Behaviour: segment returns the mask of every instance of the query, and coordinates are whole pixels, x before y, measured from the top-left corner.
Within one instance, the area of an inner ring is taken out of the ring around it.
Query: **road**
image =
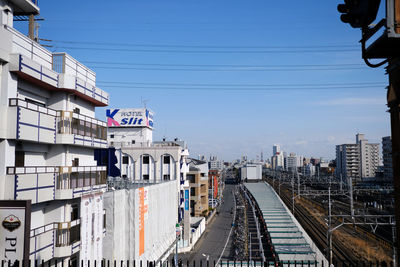
[[[186,261],[192,262],[194,261],[199,262],[200,260],[204,262],[208,259],[210,263],[217,262],[224,248],[231,229],[234,215],[230,212],[234,210],[234,204],[233,193],[236,185],[227,184],[223,193],[223,202],[219,208],[219,215],[216,215],[212,221],[208,226],[200,239],[190,253],[180,254],[179,257],[186,266]],[[230,239],[220,260],[229,259],[229,257],[231,244]]]

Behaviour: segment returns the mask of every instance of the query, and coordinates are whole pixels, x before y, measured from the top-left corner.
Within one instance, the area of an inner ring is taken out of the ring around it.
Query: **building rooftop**
[[[317,252],[311,248],[315,246],[309,238],[296,220],[284,205],[281,199],[276,194],[268,184],[264,183],[245,183],[245,186],[255,199],[263,215],[263,217],[276,252],[281,260],[287,263],[299,263],[304,260],[313,262],[317,261]]]

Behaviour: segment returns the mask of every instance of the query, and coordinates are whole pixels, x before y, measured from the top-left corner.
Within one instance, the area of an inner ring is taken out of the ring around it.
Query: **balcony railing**
[[[57,112],[56,110],[40,106],[33,103],[30,103],[24,100],[16,98],[10,98],[9,101],[9,106],[16,106],[25,108],[31,110],[43,113],[49,115],[53,116],[57,116]]]
[[[57,134],[75,134],[84,136],[91,137],[103,140],[107,140],[107,127],[106,122],[84,115],[72,112],[73,111],[58,111],[45,107],[40,106],[36,104],[28,102],[24,100],[16,98],[9,98],[9,106],[17,106],[49,115],[57,117]]]
[[[58,173],[60,168],[61,167],[49,166],[29,166],[25,167],[7,167],[7,169],[6,171],[8,175],[23,174],[31,174],[50,173]]]
[[[11,27],[6,27],[6,29],[12,33],[13,37],[12,42],[13,42],[12,53],[15,53],[23,55],[37,62],[47,68],[51,70],[53,56],[51,52],[40,45],[15,29]]]
[[[82,64],[72,57],[65,53],[53,53],[52,56],[53,56],[52,69],[59,73],[63,73],[75,76],[90,84],[95,85],[96,77],[95,72],[90,69]]]
[[[70,226],[70,224],[66,223],[60,223],[58,224],[58,228],[56,231],[56,247],[70,246],[71,245],[76,242],[80,241],[80,224],[78,224],[74,226]],[[66,228],[65,224],[67,224]]]
[[[62,169],[69,169],[69,172],[62,172],[57,176],[56,183],[56,190],[71,189],[79,188],[98,185],[107,184],[107,174],[106,170],[95,170],[104,167],[86,167],[87,168],[92,168],[92,170],[88,170],[80,169],[78,168],[85,168],[83,167],[65,167]]]
[[[103,140],[107,140],[107,130],[106,123],[102,121],[86,116],[66,111],[57,111],[58,120],[57,125],[58,130],[57,133],[60,134],[75,134],[84,136],[91,137]]]
[[[46,225],[41,226],[34,229],[30,230],[30,236],[31,238],[37,236],[38,236],[44,233],[55,230],[62,229],[70,228],[76,226],[80,224],[80,219],[77,219],[70,222],[56,222],[50,223]]]

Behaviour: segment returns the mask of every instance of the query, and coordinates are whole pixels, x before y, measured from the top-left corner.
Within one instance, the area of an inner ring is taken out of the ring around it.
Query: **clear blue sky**
[[[110,108],[142,107],[141,99],[148,100],[147,105],[156,113],[154,138],[159,140],[164,136],[169,139],[177,137],[187,141],[192,155],[216,155],[221,159],[232,160],[244,155],[254,159],[263,151],[264,157],[271,156],[273,143],[279,143],[283,150],[307,156],[335,158],[335,144],[354,142],[356,132],[364,133],[371,142],[381,142],[381,136],[390,135],[390,121],[385,104],[387,77],[383,68],[370,69],[362,62],[359,42],[361,31],[341,23],[336,7],[340,1],[278,1],[210,0],[194,1],[190,0],[70,1],[42,1],[38,2],[45,21],[40,22],[39,38],[52,39],[50,51],[65,51],[97,72],[98,86],[111,94]],[[97,112],[97,118],[105,120],[105,109],[100,107]],[[27,33],[27,23],[16,22],[16,27]]]

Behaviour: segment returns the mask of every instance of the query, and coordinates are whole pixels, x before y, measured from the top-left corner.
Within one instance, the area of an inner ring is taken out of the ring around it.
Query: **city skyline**
[[[280,143],[285,151],[310,156],[334,159],[335,145],[352,141],[357,132],[365,133],[371,142],[379,142],[383,136],[390,135],[390,124],[385,101],[387,81],[384,68],[372,69],[366,66],[360,56],[360,31],[341,23],[336,7],[339,1],[314,3],[292,2],[290,9],[280,3],[256,1],[249,5],[243,2],[201,2],[121,1],[118,6],[118,13],[107,12],[105,1],[85,2],[54,3],[48,2],[40,3],[41,15],[45,20],[40,22],[39,37],[54,41],[41,43],[53,46],[49,50],[57,52],[66,51],[97,73],[99,87],[110,92],[110,108],[139,108],[145,105],[155,111],[154,140],[179,138],[188,142],[191,155],[211,154],[225,160],[233,160],[242,156],[256,157],[262,149],[267,157],[273,144]],[[27,23],[15,22],[15,27],[27,33]],[[99,108],[95,116],[105,121],[105,108]],[[281,14],[296,18],[295,22],[281,18]],[[107,20],[97,14],[107,13]]]

